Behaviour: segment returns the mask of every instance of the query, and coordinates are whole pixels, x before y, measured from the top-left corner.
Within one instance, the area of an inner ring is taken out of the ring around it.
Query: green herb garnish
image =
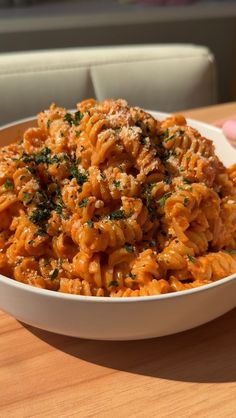
[[[41,224],[42,222],[47,221],[50,217],[50,210],[47,208],[45,208],[43,209],[40,208],[33,211],[29,218],[32,223],[37,224]]]
[[[56,213],[60,214],[61,215],[63,211],[63,207],[64,207],[63,203],[58,203],[56,207],[55,208]]]
[[[40,228],[36,231],[35,235],[38,236],[44,237],[42,236],[47,236],[47,232],[42,228]]]
[[[109,287],[118,287],[119,285],[118,281],[114,280],[110,281],[110,282],[108,286]]]
[[[160,207],[163,208],[164,208],[166,201],[171,195],[171,192],[169,192],[167,193],[161,197],[158,201]]]
[[[76,178],[78,184],[81,186],[87,181],[88,177],[88,175],[87,174],[80,171],[77,166],[73,165],[70,169],[70,174],[71,172],[72,177]]]
[[[94,222],[91,220],[89,220],[86,222],[89,228],[93,228],[94,226]]]
[[[27,205],[31,203],[33,199],[34,195],[33,193],[25,192],[23,192],[23,201],[24,205]]]
[[[223,250],[224,252],[230,254],[231,255],[236,254],[236,250],[232,250],[234,249],[230,250]]]
[[[169,129],[166,129],[162,134],[161,132],[160,138],[163,139],[167,138],[169,135]]]
[[[67,122],[71,125],[73,124],[73,118],[71,113],[66,113],[63,119],[63,120]]]
[[[69,112],[64,116],[63,120],[67,122],[71,125],[73,125],[78,126],[80,122],[83,117],[83,114],[79,111],[78,111],[73,114],[69,113]]]
[[[119,181],[115,181],[117,180],[113,181],[114,187],[118,189],[120,188],[121,184],[121,182]]]
[[[109,219],[112,220],[118,220],[123,219],[125,218],[125,214],[124,210],[120,209],[117,210],[109,215]]]
[[[175,139],[176,137],[175,133],[174,135],[172,135],[169,137],[164,138],[165,143],[169,142],[170,141]]]
[[[49,119],[47,122],[47,129],[49,129],[52,122],[53,121]]]
[[[39,153],[35,154],[34,155],[34,160],[37,165],[42,164],[49,164],[51,163],[51,159],[50,154],[51,156],[51,151],[48,147],[44,147]]]
[[[83,117],[83,115],[80,111],[76,111],[74,115],[74,125],[77,126],[79,124]]]
[[[33,160],[32,156],[27,155],[29,154],[23,153],[22,156],[22,161],[25,163],[29,163],[33,161]]]
[[[60,269],[56,268],[51,272],[50,272],[49,276],[51,280],[53,280],[57,277],[59,273],[59,270]]]
[[[184,177],[183,179],[184,183],[188,184],[192,184],[192,181],[189,179]]]
[[[125,244],[124,247],[127,252],[130,253],[134,252],[134,247],[133,246],[129,244]]]
[[[188,260],[193,263],[196,263],[197,259],[196,261],[196,258],[190,255],[188,255]]]
[[[150,240],[149,243],[150,248],[151,247],[155,247],[157,244],[155,240]]]
[[[184,199],[183,203],[185,207],[187,207],[189,202],[189,198],[188,197],[184,197]]]
[[[87,206],[88,202],[89,199],[87,198],[85,198],[80,201],[78,206],[80,207],[78,208],[82,208]]]
[[[6,179],[5,183],[4,184],[5,189],[9,190],[13,190],[14,188],[14,184],[10,179]]]

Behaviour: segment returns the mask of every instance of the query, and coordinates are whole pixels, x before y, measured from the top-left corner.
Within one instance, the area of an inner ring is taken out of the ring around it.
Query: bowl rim
[[[188,296],[210,290],[223,285],[232,281],[233,282],[236,277],[236,273],[214,282],[190,289],[174,292],[156,295],[146,296],[132,296],[118,297],[96,296],[77,295],[44,289],[17,281],[6,276],[0,274],[0,282],[13,288],[20,289],[33,294],[50,297],[62,300],[72,300],[80,302],[110,303],[144,302],[170,299],[184,296]],[[34,115],[11,122],[0,126],[0,131],[13,127],[13,126],[36,120],[38,116]],[[192,122],[196,122],[200,124],[204,127],[209,128],[219,133],[222,130],[217,127],[211,125],[191,118],[187,118],[187,121]],[[154,115],[160,114],[164,116],[169,116],[169,113],[153,110],[145,110]],[[68,111],[74,111],[74,109],[70,110]]]
[[[29,116],[25,118],[18,119],[11,122],[5,123],[2,125],[0,125],[0,131],[4,129],[10,128],[15,125],[21,124],[29,121],[36,121],[37,119],[37,115],[32,115],[30,116]]]
[[[91,296],[72,294],[55,291],[47,289],[38,288],[38,287],[23,283],[7,277],[0,274],[0,285],[2,281],[2,283],[11,287],[23,290],[27,292],[42,296],[44,295],[50,298],[65,300],[72,300],[80,302],[110,303],[141,302],[153,301],[171,299],[203,292],[205,291],[209,291],[217,287],[219,287],[227,283],[233,282],[236,278],[236,273],[218,280],[214,282],[190,289],[174,292],[161,294],[157,295],[143,296],[131,296],[119,297],[97,296]]]

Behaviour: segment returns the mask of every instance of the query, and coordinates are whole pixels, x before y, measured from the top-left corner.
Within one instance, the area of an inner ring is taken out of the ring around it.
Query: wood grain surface
[[[167,418],[236,418],[236,309],[216,320],[192,330],[179,334],[150,340],[129,342],[107,342],[83,340],[49,333],[23,324],[0,311],[0,418],[63,418],[67,417],[130,418],[148,417]],[[187,116],[209,122],[226,116],[234,112],[232,105],[226,106],[220,106],[183,112]]]

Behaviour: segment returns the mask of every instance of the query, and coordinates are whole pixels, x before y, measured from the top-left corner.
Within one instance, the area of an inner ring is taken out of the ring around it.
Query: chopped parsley
[[[37,209],[33,211],[29,218],[32,223],[40,225],[42,222],[47,221],[50,217],[51,212],[50,211],[48,208],[40,209],[42,208],[37,208]]]
[[[78,126],[80,122],[83,117],[83,114],[79,111],[78,111],[73,114],[69,113],[69,112],[65,114],[64,118],[62,119],[67,122],[71,125],[73,125]]]
[[[82,208],[87,206],[88,202],[89,199],[87,198],[85,198],[80,201],[78,206],[80,207],[78,208]]]
[[[36,169],[34,167],[30,166],[28,166],[27,169],[32,175],[35,175],[36,173]]]
[[[40,152],[35,154],[34,156],[34,160],[37,165],[47,163],[45,164],[49,164],[51,161],[51,156],[50,158],[51,152],[51,151],[48,147],[44,147]]]
[[[4,184],[5,189],[9,190],[13,190],[14,188],[14,184],[10,179],[6,179],[5,183]]]
[[[31,203],[33,199],[34,195],[33,193],[25,192],[23,192],[23,200],[22,198],[24,205],[27,205]]]
[[[192,181],[189,179],[184,177],[183,179],[184,183],[188,184],[192,184]]]
[[[119,189],[121,185],[121,182],[119,181],[115,181],[117,180],[113,181],[113,184],[116,189]]]
[[[184,199],[183,203],[185,207],[187,207],[189,202],[189,198],[188,197],[184,197]]]
[[[64,207],[63,203],[58,203],[55,208],[56,213],[60,214],[60,216],[63,212],[63,205]]]
[[[153,221],[157,218],[157,213],[156,209],[155,200],[151,194],[151,192],[153,188],[155,185],[155,183],[149,183],[142,188],[142,197],[144,198],[146,202],[146,206],[148,210],[150,216],[150,220]]]
[[[47,124],[47,129],[49,129],[52,122],[52,120],[48,119]]]
[[[165,143],[169,142],[170,141],[175,139],[176,137],[175,133],[174,135],[172,135],[169,137],[164,138]]]
[[[35,163],[36,165],[43,164],[50,164],[54,162],[59,162],[60,160],[57,156],[51,157],[51,151],[48,147],[44,147],[40,152],[30,155],[23,153],[22,157],[22,161],[27,164],[28,163]],[[28,169],[30,168],[28,167],[27,167]]]
[[[142,145],[146,145],[147,143],[147,139],[144,137],[143,136],[140,140],[140,142]]]
[[[115,211],[109,215],[109,219],[112,220],[118,220],[123,219],[125,218],[125,214],[124,210],[120,209],[119,209]]]
[[[155,247],[157,244],[155,240],[150,240],[149,243],[150,248],[151,247]]]
[[[196,263],[196,258],[190,255],[188,255],[188,260],[193,263]]]
[[[127,252],[130,253],[134,252],[134,247],[133,246],[129,244],[125,244],[124,247]]]
[[[94,222],[91,220],[89,220],[86,222],[89,228],[93,228],[94,226]]]
[[[109,287],[118,287],[119,285],[118,281],[117,280],[114,280],[110,281],[110,282],[108,286]]]
[[[161,133],[160,138],[163,139],[168,138],[169,134],[169,129],[166,129],[165,131]]]
[[[78,126],[77,125],[79,124],[83,117],[83,115],[80,111],[76,111],[74,115],[74,125]]]
[[[88,177],[87,173],[84,173],[80,170],[79,170],[77,166],[73,165],[72,165],[70,169],[70,174],[71,172],[72,177],[76,178],[78,184],[81,186],[87,181]]]
[[[55,268],[51,273],[50,271],[49,277],[52,281],[53,280],[57,277],[59,273],[59,269],[57,268]]]
[[[66,113],[63,119],[63,120],[67,122],[71,125],[73,124],[73,119],[72,114],[68,112],[69,113]]]
[[[25,153],[23,153],[22,156],[22,161],[25,163],[29,163],[33,161],[33,160],[32,156],[29,155]]]
[[[35,235],[38,236],[44,237],[42,236],[47,236],[47,232],[42,228],[40,228],[36,231]]]
[[[164,208],[166,201],[171,195],[171,192],[169,192],[167,193],[161,197],[158,201],[158,203],[160,207],[160,208]]]
[[[236,254],[236,250],[232,250],[234,249],[230,250],[226,249],[228,250],[223,250],[224,252],[230,254],[231,255]]]

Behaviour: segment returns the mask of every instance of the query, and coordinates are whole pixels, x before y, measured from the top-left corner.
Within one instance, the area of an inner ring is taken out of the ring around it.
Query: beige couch
[[[117,98],[126,98],[131,105],[137,105],[145,108],[171,112],[194,107],[209,105],[216,102],[216,83],[214,58],[209,50],[204,47],[192,45],[140,45],[134,46],[87,48],[81,48],[0,54],[0,124],[32,115],[45,108],[53,101],[61,105],[73,108],[76,102],[88,97],[95,97],[101,100],[108,97]]]

